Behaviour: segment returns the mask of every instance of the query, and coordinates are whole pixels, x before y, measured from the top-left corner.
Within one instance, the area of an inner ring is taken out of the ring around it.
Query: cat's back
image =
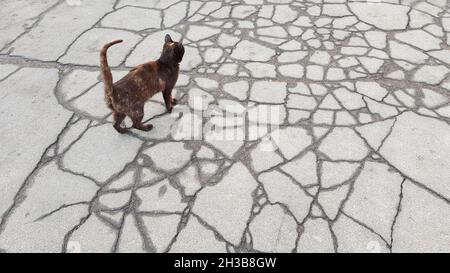
[[[122,87],[132,85],[134,88],[136,84],[138,85],[143,82],[147,81],[147,80],[152,78],[153,75],[157,74],[158,69],[158,65],[157,62],[153,61],[151,62],[145,63],[137,66],[130,70],[129,73],[119,80],[113,85],[120,87]]]

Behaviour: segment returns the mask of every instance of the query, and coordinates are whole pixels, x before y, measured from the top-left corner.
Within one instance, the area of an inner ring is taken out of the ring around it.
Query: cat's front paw
[[[151,124],[146,124],[148,125],[143,125],[142,128],[143,131],[149,131],[153,129],[153,125]]]

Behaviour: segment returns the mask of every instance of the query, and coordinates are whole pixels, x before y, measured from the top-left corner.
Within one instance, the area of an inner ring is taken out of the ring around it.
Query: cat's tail
[[[107,99],[108,105],[109,106],[111,107],[113,87],[113,79],[110,67],[109,66],[107,58],[107,52],[110,47],[116,44],[121,43],[124,41],[122,40],[116,40],[104,45],[100,53],[100,66],[102,75],[104,82],[104,86],[105,94]]]

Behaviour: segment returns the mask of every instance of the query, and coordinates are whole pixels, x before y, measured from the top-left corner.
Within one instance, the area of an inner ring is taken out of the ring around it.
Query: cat
[[[112,46],[123,42],[123,40],[116,40],[105,45],[100,52],[100,62],[101,72],[104,82],[105,99],[108,107],[112,111],[114,122],[113,127],[121,134],[128,132],[128,129],[121,126],[123,120],[128,116],[132,120],[133,128],[144,131],[150,131],[154,126],[150,124],[144,125],[142,122],[144,115],[144,105],[146,101],[158,92],[162,92],[166,108],[168,112],[172,112],[173,106],[178,102],[171,95],[173,88],[177,81],[179,73],[179,65],[184,55],[185,51],[182,42],[174,42],[170,35],[166,34],[163,49],[161,55],[158,60],[145,63],[135,67],[124,77],[115,83],[113,83],[113,77],[107,59],[107,51]]]

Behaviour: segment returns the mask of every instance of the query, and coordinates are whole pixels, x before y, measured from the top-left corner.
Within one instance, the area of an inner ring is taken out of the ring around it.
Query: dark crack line
[[[33,222],[37,222],[41,221],[50,216],[66,208],[73,207],[71,206],[84,205],[89,205],[90,203],[86,201],[82,201],[80,202],[69,204],[65,204],[54,210],[39,217],[34,220]]]
[[[390,244],[383,236],[378,233],[372,228],[364,223],[344,212],[341,213],[350,219],[357,224],[361,226],[369,231],[375,235],[381,240],[383,241],[388,249],[390,249]]]
[[[402,183],[401,184],[401,188],[399,196],[399,200],[395,216],[394,215],[394,219],[392,223],[391,230],[391,231],[390,249],[392,253],[392,250],[394,242],[394,231],[397,220],[398,217],[401,212],[402,207],[403,193],[403,189],[406,179],[403,179]]]

